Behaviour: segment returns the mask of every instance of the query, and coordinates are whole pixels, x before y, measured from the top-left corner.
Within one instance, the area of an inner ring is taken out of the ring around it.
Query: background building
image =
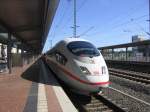
[[[132,42],[136,42],[143,41],[145,40],[144,36],[140,35],[136,35],[132,36]]]
[[[134,57],[135,56],[138,58],[142,58],[143,59],[146,55],[147,50],[147,46],[146,46],[142,45],[144,46],[133,47],[132,49]],[[139,35],[135,35],[133,36],[132,37],[132,42],[138,42],[146,40],[144,36]],[[150,47],[150,46],[148,47],[149,49]]]

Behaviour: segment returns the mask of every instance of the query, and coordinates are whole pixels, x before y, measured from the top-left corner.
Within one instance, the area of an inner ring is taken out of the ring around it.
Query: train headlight
[[[89,75],[87,74],[91,74],[87,68],[82,66],[80,66],[80,68],[82,72],[83,73]]]
[[[102,66],[102,74],[106,74],[106,67],[104,66]]]

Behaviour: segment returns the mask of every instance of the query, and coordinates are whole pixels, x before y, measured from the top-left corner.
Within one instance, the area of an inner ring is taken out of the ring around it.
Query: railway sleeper
[[[84,105],[87,107],[98,107],[103,105],[103,103],[99,103],[101,102],[97,103],[99,102],[95,103],[92,103]]]
[[[85,107],[88,112],[91,111],[91,112],[100,111],[101,112],[105,111],[110,110],[109,107],[108,107],[104,105],[103,106],[95,107]]]
[[[91,100],[91,103],[100,103],[100,101],[96,99],[97,100]]]

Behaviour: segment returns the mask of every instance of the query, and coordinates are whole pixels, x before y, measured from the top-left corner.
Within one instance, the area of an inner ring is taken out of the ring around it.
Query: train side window
[[[67,61],[66,57],[62,54],[58,52],[55,53],[56,61],[63,65],[65,65]]]
[[[51,56],[55,55],[55,52],[48,52],[47,55],[51,57]]]

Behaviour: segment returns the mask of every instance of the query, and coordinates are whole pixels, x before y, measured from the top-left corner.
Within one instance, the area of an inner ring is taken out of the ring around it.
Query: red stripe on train
[[[77,77],[71,73],[71,72],[57,64],[57,63],[49,59],[46,60],[49,61],[49,62],[54,64],[58,66],[65,74],[78,81],[85,84],[94,85],[101,85],[110,84],[110,82],[109,81],[105,82],[99,82],[93,83],[82,80]]]

